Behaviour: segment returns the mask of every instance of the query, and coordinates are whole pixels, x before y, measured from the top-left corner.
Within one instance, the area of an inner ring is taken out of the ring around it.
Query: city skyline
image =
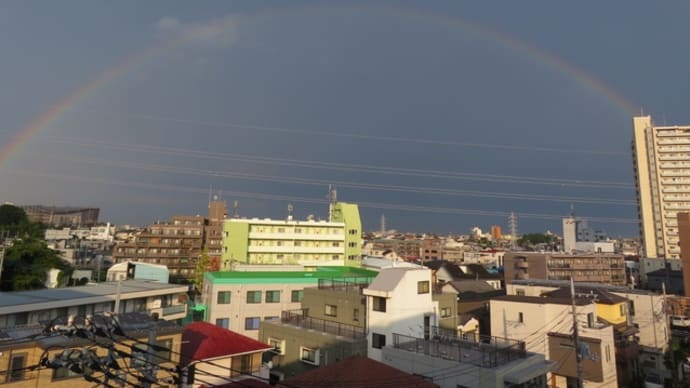
[[[232,2],[195,7],[181,2],[112,4],[107,7],[71,1],[58,6],[27,2],[7,2],[0,17],[6,32],[2,41],[8,60],[0,66],[0,113],[4,119],[0,132],[0,201],[21,204],[89,206],[102,208],[101,220],[141,226],[177,214],[205,214],[207,193],[220,191],[229,204],[238,199],[242,216],[280,217],[291,202],[299,219],[322,209],[325,219],[328,184],[337,186],[340,200],[360,204],[364,230],[377,230],[381,213],[392,230],[467,233],[471,226],[506,225],[511,210],[519,216],[519,232],[560,231],[560,217],[572,212],[591,219],[590,224],[615,236],[638,235],[631,149],[633,115],[650,114],[658,124],[690,124],[685,104],[690,88],[683,67],[688,50],[665,50],[663,66],[643,52],[684,46],[688,28],[681,21],[689,6],[680,4],[650,7],[643,3],[568,6],[539,2],[517,5],[505,4],[353,2],[333,4]],[[637,24],[663,22],[666,29],[639,29]]]

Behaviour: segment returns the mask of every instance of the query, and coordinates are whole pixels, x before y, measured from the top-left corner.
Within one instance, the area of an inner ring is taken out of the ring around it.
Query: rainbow
[[[318,8],[333,10],[342,9],[351,11],[378,12],[391,13],[461,28],[470,33],[495,43],[557,70],[585,88],[604,97],[615,106],[630,115],[634,115],[637,109],[635,105],[601,80],[570,63],[544,50],[496,30],[446,14],[410,8],[375,6],[366,5],[342,7],[337,6],[312,6],[265,11],[257,11],[250,14],[241,14],[245,17],[249,16],[253,19],[291,13]],[[161,44],[136,52],[100,74],[85,84],[63,97],[48,109],[31,120],[7,143],[0,150],[0,168],[29,141],[96,90],[123,75],[136,66],[149,62],[162,53],[195,39],[195,36],[186,36],[166,41]]]

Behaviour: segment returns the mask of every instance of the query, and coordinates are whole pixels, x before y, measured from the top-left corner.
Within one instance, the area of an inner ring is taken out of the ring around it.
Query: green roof
[[[215,284],[225,284],[290,283],[318,283],[319,279],[369,278],[374,278],[379,272],[353,267],[320,267],[315,271],[231,271],[209,272],[205,273],[205,279]]]

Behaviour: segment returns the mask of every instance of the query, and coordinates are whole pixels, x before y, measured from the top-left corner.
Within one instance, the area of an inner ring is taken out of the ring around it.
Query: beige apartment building
[[[644,256],[649,257],[662,257],[678,259],[680,254],[677,213],[690,211],[690,126],[654,126],[651,116],[633,117],[633,148],[640,229]]]
[[[541,279],[554,280],[568,280],[572,277],[575,282],[589,282],[622,285],[626,285],[626,270],[623,256],[615,254],[568,254],[549,252],[545,253],[533,252],[509,252],[504,255],[504,271],[506,284],[516,280]]]

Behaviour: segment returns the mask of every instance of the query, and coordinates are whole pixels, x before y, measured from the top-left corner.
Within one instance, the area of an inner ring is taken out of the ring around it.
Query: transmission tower
[[[514,251],[517,247],[517,217],[514,212],[511,211],[509,218],[509,226],[511,233],[511,247]]]
[[[381,233],[382,237],[385,237],[386,233],[386,219],[384,214],[382,214],[381,217]]]

